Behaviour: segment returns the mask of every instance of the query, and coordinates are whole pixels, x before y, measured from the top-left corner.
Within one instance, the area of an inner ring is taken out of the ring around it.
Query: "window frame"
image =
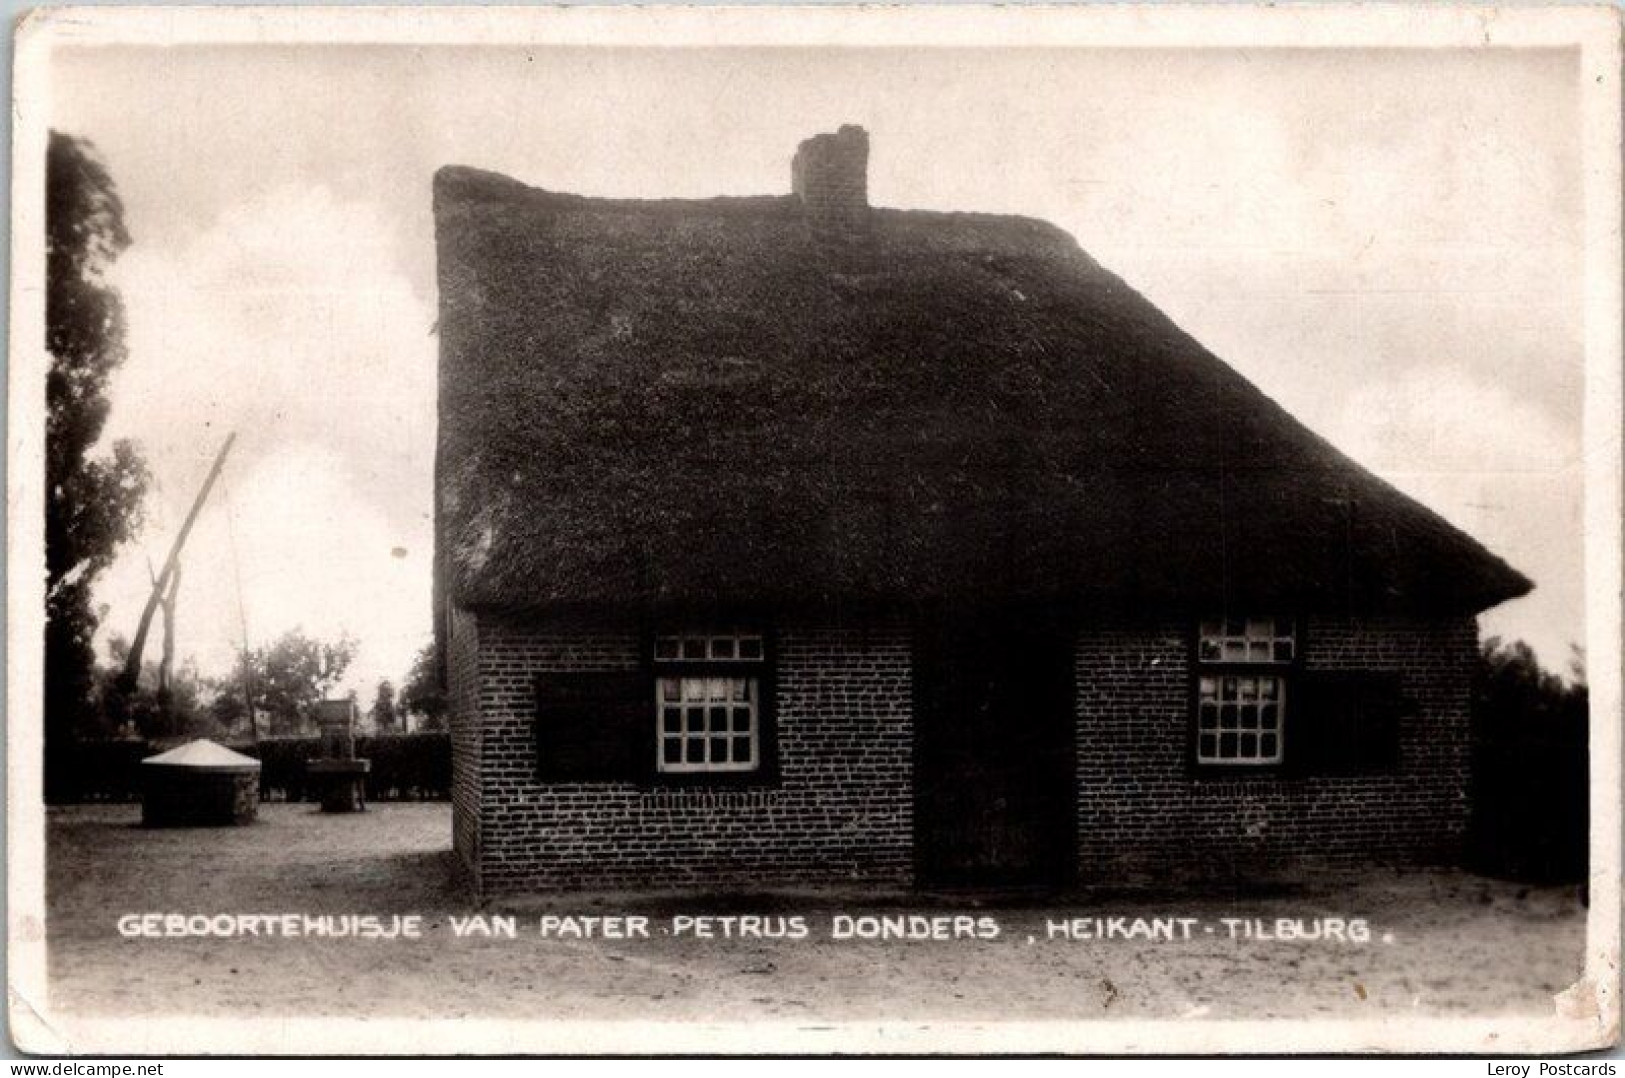
[[[779,780],[776,719],[777,649],[772,632],[749,624],[724,624],[685,624],[647,629],[643,635],[643,661],[648,705],[647,741],[643,751],[649,783],[654,786],[721,787],[776,785]],[[663,769],[664,734],[660,680],[695,676],[718,677],[752,677],[758,681],[755,719],[756,757],[755,767],[716,769],[705,767],[670,770]],[[657,640],[668,637],[697,636],[716,637],[731,635],[758,636],[762,643],[760,659],[656,659]]]
[[[1297,687],[1304,665],[1306,646],[1305,618],[1291,611],[1266,615],[1275,620],[1288,620],[1292,623],[1293,657],[1288,661],[1224,660],[1204,660],[1201,656],[1203,622],[1213,620],[1212,615],[1200,615],[1191,620],[1187,641],[1188,666],[1186,764],[1191,777],[1240,782],[1255,777],[1277,777],[1290,773],[1294,765],[1292,727],[1298,715]],[[1200,756],[1201,679],[1205,677],[1275,677],[1281,680],[1280,759],[1266,762],[1232,761],[1205,759]]]

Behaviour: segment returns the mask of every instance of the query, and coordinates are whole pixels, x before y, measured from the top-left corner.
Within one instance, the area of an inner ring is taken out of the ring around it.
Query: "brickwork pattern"
[[[1079,878],[1087,883],[1139,876],[1260,876],[1300,864],[1451,863],[1459,859],[1468,814],[1470,681],[1478,635],[1472,618],[1445,620],[1311,618],[1301,638],[1307,670],[1372,670],[1398,674],[1405,695],[1415,703],[1400,725],[1400,767],[1390,774],[1332,777],[1196,772],[1190,767],[1190,627],[1183,623],[1083,627],[1076,648]],[[1286,734],[1290,753],[1292,715],[1290,709]]]
[[[481,730],[477,745],[479,800],[472,814],[477,826],[478,889],[485,895],[563,888],[685,888],[859,883],[906,887],[912,874],[912,739],[909,637],[906,629],[791,626],[778,631],[776,668],[779,781],[771,786],[742,788],[642,787],[634,783],[540,783],[536,777],[534,678],[541,672],[633,669],[638,663],[639,639],[635,631],[539,623],[481,615],[478,626],[477,696]],[[651,693],[649,752],[655,752],[655,718]]]
[[[535,778],[534,677],[542,671],[633,670],[641,645],[636,632],[459,613],[454,618],[448,662],[452,692],[456,847],[482,895],[565,888],[703,888],[866,883],[905,887],[912,879],[913,794],[910,634],[906,627],[788,626],[777,633],[778,784],[760,787],[646,787],[631,783],[541,783]],[[1400,766],[1391,774],[1327,777],[1194,771],[1190,762],[1190,625],[1177,621],[1083,625],[1076,637],[1078,879],[1087,885],[1133,877],[1212,875],[1252,878],[1308,863],[1448,863],[1457,859],[1467,821],[1470,679],[1478,635],[1472,618],[1448,620],[1314,618],[1301,636],[1305,669],[1393,671],[1414,706],[1401,724]]]
[[[792,162],[792,190],[802,201],[815,234],[825,238],[852,238],[863,234],[868,220],[867,167],[869,148],[868,135],[860,128],[848,124],[835,133],[818,135],[801,143]]]
[[[481,788],[480,766],[481,728],[478,673],[479,641],[476,617],[460,609],[453,607],[445,644],[449,721],[452,755],[451,799],[453,806],[453,848],[475,890],[479,891],[479,835]]]

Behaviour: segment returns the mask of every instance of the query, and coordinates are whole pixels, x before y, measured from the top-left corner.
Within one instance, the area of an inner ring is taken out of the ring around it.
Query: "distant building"
[[[482,894],[557,887],[1105,882],[1129,873],[1247,871],[1304,860],[1426,862],[1456,857],[1468,816],[1468,710],[1478,611],[1529,591],[1530,582],[1439,517],[1359,467],[1301,425],[1048,223],[1014,217],[869,208],[866,133],[849,126],[801,144],[790,196],[630,202],[551,193],[470,168],[443,168],[434,183],[441,299],[436,601],[452,714],[456,851]]]

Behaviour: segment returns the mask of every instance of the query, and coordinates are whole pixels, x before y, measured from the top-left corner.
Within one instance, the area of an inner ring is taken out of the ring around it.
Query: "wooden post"
[[[182,575],[182,564],[177,561],[167,594],[160,601],[162,610],[164,635],[162,655],[158,673],[158,690],[161,697],[172,693],[174,661],[176,652],[176,608]]]
[[[212,488],[219,476],[236,436],[234,432],[227,436],[173,544],[144,609],[123,670],[115,684],[126,696],[135,689],[139,679],[142,656],[154,613],[170,586],[170,581],[176,569],[181,550]]]
[[[251,739],[254,745],[258,745],[260,739],[254,703],[254,685],[252,665],[252,658],[248,649],[245,621],[242,650],[243,676],[242,677],[244,700],[250,727]]]

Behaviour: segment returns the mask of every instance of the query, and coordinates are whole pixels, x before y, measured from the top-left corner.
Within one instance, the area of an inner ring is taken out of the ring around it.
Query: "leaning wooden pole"
[[[228,487],[226,494],[226,518],[239,616],[242,670],[241,687],[252,742],[257,747],[260,741],[259,730],[254,702],[255,696],[252,656],[249,647],[249,639],[239,559],[236,546],[234,516]]]
[[[178,593],[182,578],[183,563],[177,560],[167,593],[160,601],[164,634],[159,673],[159,691],[161,695],[170,693],[173,689],[174,667],[176,651],[176,608],[178,601]]]
[[[154,614],[169,588],[182,549],[210,492],[221,472],[228,454],[234,443],[236,435],[233,431],[225,440],[172,546],[143,611],[122,672],[117,680],[118,687],[126,696],[133,692],[138,682],[144,648]]]

